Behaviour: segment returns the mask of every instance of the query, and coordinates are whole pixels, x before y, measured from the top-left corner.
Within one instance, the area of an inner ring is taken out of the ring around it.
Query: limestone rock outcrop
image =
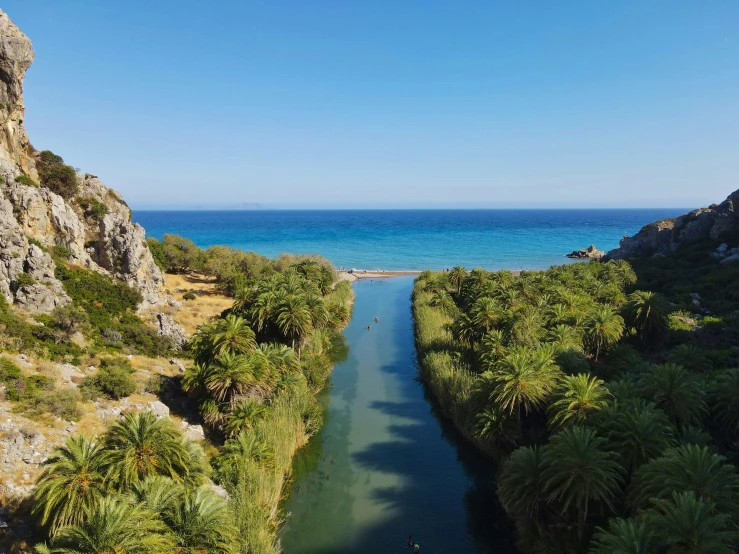
[[[170,337],[172,340],[176,350],[181,350],[187,342],[187,337],[183,328],[171,317],[163,313],[157,313],[156,315],[159,335]]]
[[[60,283],[54,276],[55,265],[49,254],[28,241],[33,240],[44,248],[63,247],[69,251],[69,261],[73,264],[113,276],[140,291],[143,298],[142,309],[166,301],[163,278],[148,249],[143,228],[131,222],[131,211],[118,193],[108,188],[94,175],[77,173],[78,196],[67,200],[46,188],[16,181],[22,174],[39,184],[35,158],[37,153],[30,144],[23,123],[23,79],[34,58],[31,42],[0,9],[0,147],[0,291],[10,303],[15,303],[31,311],[47,312],[69,300]],[[88,211],[91,202],[101,209],[94,213]],[[33,278],[23,277],[18,287],[18,276],[23,273],[29,274]]]
[[[597,249],[593,244],[589,247],[574,251],[566,255],[566,257],[576,259],[600,259],[605,256],[605,252]]]
[[[5,13],[0,10],[0,126],[0,173],[12,172],[25,173],[34,180],[38,179],[35,163],[30,154],[32,150],[23,123],[24,116],[23,93],[23,79],[34,58],[34,54],[31,42],[9,18]]]
[[[15,303],[30,312],[49,312],[57,306],[70,302],[70,298],[65,293],[60,282],[54,276],[55,264],[51,257],[34,244],[30,244],[14,216],[12,204],[5,198],[0,198],[0,292],[9,304]]]
[[[644,226],[637,234],[632,237],[627,236],[622,239],[618,248],[609,252],[604,259],[617,259],[641,256],[649,256],[669,253],[674,251],[682,245],[706,239],[717,240],[728,233],[739,231],[739,189],[730,195],[721,204],[695,210],[676,218],[657,221]]]

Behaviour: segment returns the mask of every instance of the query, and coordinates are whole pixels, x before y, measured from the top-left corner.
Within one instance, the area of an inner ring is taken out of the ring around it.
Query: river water
[[[289,516],[280,536],[285,554],[323,554],[407,552],[407,537],[411,534],[423,553],[514,553],[511,530],[495,499],[493,464],[461,439],[452,427],[440,418],[423,385],[418,382],[410,303],[413,278],[401,277],[383,280],[355,282],[356,299],[352,321],[344,333],[350,350],[347,359],[335,366],[331,386],[321,395],[326,419],[324,428],[296,458],[294,482],[284,510]]]

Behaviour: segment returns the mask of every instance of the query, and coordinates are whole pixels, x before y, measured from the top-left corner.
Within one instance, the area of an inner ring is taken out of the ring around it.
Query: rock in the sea
[[[157,313],[156,315],[158,326],[158,334],[163,336],[170,337],[174,344],[175,350],[181,350],[186,343],[187,339],[184,329],[171,317],[163,313]]]
[[[626,236],[621,240],[619,248],[612,250],[606,255],[606,259],[619,259],[640,256],[649,256],[669,253],[674,251],[682,245],[696,242],[704,239],[717,240],[728,233],[736,231],[739,227],[739,189],[727,197],[725,201],[720,204],[705,208],[698,209],[673,219],[666,219],[651,223],[645,226],[633,237]],[[716,250],[720,255],[728,251],[721,246]]]
[[[605,256],[605,252],[598,250],[593,244],[589,247],[574,251],[565,256],[569,258],[580,259],[600,259]]]

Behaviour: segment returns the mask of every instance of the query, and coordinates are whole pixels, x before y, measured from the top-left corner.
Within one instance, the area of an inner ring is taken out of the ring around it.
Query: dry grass
[[[213,279],[198,274],[184,275],[176,275],[164,274],[166,290],[169,294],[182,303],[182,308],[172,317],[185,328],[186,333],[191,334],[195,332],[198,326],[209,321],[214,317],[218,317],[223,310],[231,307],[233,299],[223,294]],[[195,294],[197,299],[184,301],[183,296],[189,292]]]

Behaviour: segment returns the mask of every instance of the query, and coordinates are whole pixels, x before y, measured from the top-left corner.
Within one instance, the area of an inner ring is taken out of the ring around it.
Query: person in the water
[[[369,332],[370,329],[371,331],[371,327],[369,324],[367,328]]]
[[[379,319],[378,317],[375,317],[375,321],[376,323],[380,320]]]
[[[420,548],[418,544],[416,542],[413,546],[413,551],[414,553],[418,553],[420,552]]]
[[[414,544],[412,538],[413,537],[409,535],[408,540],[408,544],[407,542],[408,548],[413,548]]]

